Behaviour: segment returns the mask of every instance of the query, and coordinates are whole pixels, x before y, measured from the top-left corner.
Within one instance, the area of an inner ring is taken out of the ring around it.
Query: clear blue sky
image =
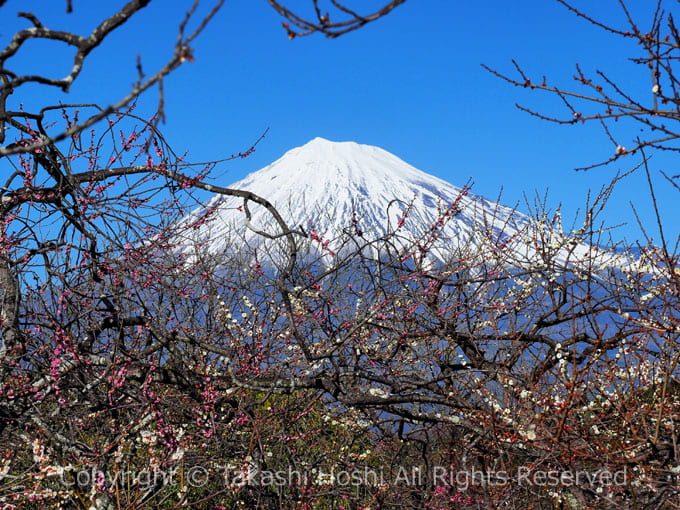
[[[195,63],[185,65],[166,80],[166,135],[178,152],[188,151],[189,160],[207,161],[246,149],[267,128],[271,130],[254,155],[244,160],[219,166],[215,174],[220,184],[228,184],[269,163],[288,150],[318,136],[338,141],[350,140],[380,146],[421,169],[461,186],[472,177],[474,192],[494,199],[503,187],[502,201],[526,211],[522,196],[548,193],[547,203],[552,210],[562,202],[565,224],[583,205],[589,192],[607,184],[618,168],[629,169],[634,160],[623,159],[619,165],[582,172],[572,169],[610,157],[614,148],[597,126],[556,126],[531,117],[513,107],[516,101],[543,111],[564,113],[549,95],[514,88],[480,68],[481,62],[510,73],[513,57],[532,75],[571,86],[576,61],[588,72],[599,68],[622,80],[632,91],[650,92],[649,76],[626,62],[639,51],[632,42],[625,44],[578,19],[555,1],[539,0],[468,2],[449,0],[410,0],[383,19],[333,41],[317,35],[289,41],[275,12],[262,0],[230,0],[194,46]],[[94,52],[68,97],[52,94],[65,102],[109,102],[117,99],[134,79],[138,52],[148,73],[172,51],[177,23],[191,1],[157,0]],[[65,15],[65,0],[41,0],[30,3],[10,0],[0,10],[4,19],[0,37],[3,47],[14,28],[26,22],[8,19],[16,10],[31,9],[51,28],[75,28],[83,32],[124,2],[74,0],[75,14]],[[633,200],[654,238],[658,239],[644,177],[641,172],[620,184],[602,218],[610,224],[629,223],[614,232],[615,237],[640,238],[629,203]],[[66,73],[62,47],[31,45],[29,58],[16,59],[17,70],[51,70],[57,77]],[[673,239],[678,233],[677,194],[655,176],[665,222]],[[599,18],[621,22],[621,16],[615,0],[575,1]],[[652,169],[680,173],[676,159],[659,155],[652,160]],[[152,92],[140,103],[138,114],[152,114],[155,98]],[[630,144],[638,131],[622,125],[619,132],[623,145]],[[34,101],[44,102],[51,94],[35,89]],[[305,9],[312,1],[290,0],[287,4]],[[377,5],[377,0],[356,0],[348,5]]]

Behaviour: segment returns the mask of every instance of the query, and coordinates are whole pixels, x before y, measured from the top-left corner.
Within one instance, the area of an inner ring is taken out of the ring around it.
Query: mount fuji
[[[428,257],[442,261],[464,251],[485,258],[501,244],[505,252],[504,259],[520,266],[537,261],[539,251],[555,249],[555,259],[566,266],[592,256],[592,247],[579,242],[570,242],[562,232],[550,228],[512,209],[481,197],[417,169],[390,153],[377,147],[350,142],[334,142],[321,138],[315,138],[304,145],[290,150],[271,164],[232,184],[229,188],[250,191],[266,199],[274,205],[291,228],[314,233],[333,244],[343,233],[351,232],[365,239],[376,239],[388,232],[398,232],[396,238],[404,245],[425,239],[436,228],[438,238],[428,250]],[[194,211],[184,221],[195,225],[191,230],[191,245],[200,247],[203,254],[218,254],[244,243],[254,248],[271,242],[247,227],[241,199],[217,195],[199,209]],[[250,226],[274,235],[281,232],[268,210],[250,202],[249,207],[252,214]],[[440,221],[450,207],[454,212]],[[207,216],[209,221],[196,221]]]

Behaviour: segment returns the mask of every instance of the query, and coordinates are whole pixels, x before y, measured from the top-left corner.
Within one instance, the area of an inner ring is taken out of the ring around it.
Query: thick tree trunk
[[[0,357],[5,355],[8,347],[14,344],[17,336],[17,328],[19,297],[19,287],[16,275],[13,271],[9,258],[5,255],[0,255],[0,340],[1,344],[0,349]]]

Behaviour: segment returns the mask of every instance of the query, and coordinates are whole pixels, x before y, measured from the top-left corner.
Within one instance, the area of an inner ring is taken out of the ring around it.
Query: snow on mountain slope
[[[398,226],[404,211],[408,209],[407,217],[398,232],[404,243],[426,235],[448,207],[455,203],[458,212],[450,217],[442,228],[440,238],[428,253],[431,258],[444,259],[463,249],[483,254],[489,246],[505,243],[503,250],[512,250],[512,255],[520,265],[537,258],[537,243],[557,244],[564,239],[561,233],[548,231],[534,221],[512,209],[472,194],[447,182],[417,169],[395,156],[377,147],[348,142],[332,142],[319,137],[302,146],[291,150],[270,165],[233,184],[231,188],[251,191],[273,203],[291,228],[301,227],[307,232],[313,231],[329,240],[338,237],[343,230],[361,231],[363,239],[373,239]],[[216,196],[205,207],[193,212],[186,222],[190,223],[210,211],[210,220],[191,230],[194,242],[200,243],[202,253],[218,254],[225,251],[227,241],[234,243],[235,235],[254,247],[266,241],[247,227],[241,199]],[[280,231],[265,208],[250,203],[252,226],[276,235]],[[578,244],[561,251],[558,258],[564,261],[585,257],[590,250],[589,246]]]

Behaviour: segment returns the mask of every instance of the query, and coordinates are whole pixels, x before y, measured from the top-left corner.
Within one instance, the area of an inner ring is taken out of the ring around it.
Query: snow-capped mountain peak
[[[364,197],[378,203],[395,199],[410,200],[415,195],[426,194],[432,203],[446,189],[456,194],[462,191],[444,181],[417,169],[395,156],[377,147],[350,142],[332,142],[322,138],[315,138],[306,144],[288,151],[279,160],[232,185],[237,188],[255,192],[277,205],[287,202],[291,196],[303,192],[307,200],[320,199],[319,203],[343,204]]]
[[[562,232],[549,232],[515,210],[485,199],[416,168],[381,148],[350,142],[334,142],[321,138],[315,138],[304,145],[290,150],[271,164],[232,184],[231,188],[250,191],[266,199],[275,206],[291,228],[300,228],[307,232],[314,231],[331,242],[352,229],[354,233],[360,232],[364,239],[374,239],[388,232],[397,231],[403,244],[424,242],[435,228],[438,240],[428,249],[428,256],[441,260],[460,255],[462,250],[485,257],[487,249],[500,246],[515,253],[508,258],[521,262],[536,258],[537,238],[539,243],[564,244]],[[192,230],[194,238],[208,253],[220,253],[234,246],[235,237],[253,247],[268,241],[247,227],[241,199],[217,195],[199,210],[193,212],[188,222],[209,212],[211,218]],[[274,234],[280,232],[267,209],[250,203],[252,215],[250,226]],[[559,256],[564,260],[585,256],[591,248],[580,244]]]

